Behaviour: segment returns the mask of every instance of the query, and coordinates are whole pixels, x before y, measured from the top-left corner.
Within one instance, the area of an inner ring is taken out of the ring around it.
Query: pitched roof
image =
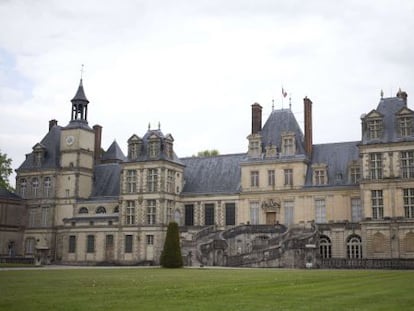
[[[26,159],[24,161],[17,170],[42,169],[49,169],[58,168],[59,164],[60,141],[61,127],[56,125],[54,125],[41,141],[40,143],[45,149],[45,155],[43,160],[40,166],[36,166],[34,159],[34,153],[32,152],[26,155]]]
[[[116,162],[122,162],[126,160],[126,158],[118,144],[115,140],[114,141],[110,146],[107,151],[103,154],[102,159],[102,161],[107,162],[115,161]]]
[[[268,118],[262,129],[261,133],[262,137],[262,146],[263,148],[267,145],[271,144],[278,147],[278,150],[281,150],[282,138],[282,132],[294,132],[296,139],[296,154],[303,154],[305,153],[303,141],[303,134],[301,129],[294,115],[290,109],[279,109],[273,111]]]
[[[182,158],[181,160],[186,166],[184,170],[185,185],[182,193],[183,195],[200,194],[234,194],[240,192],[240,187],[241,171],[239,163],[246,157],[246,154],[234,154],[209,157],[196,157]]]
[[[8,199],[17,200],[21,200],[21,198],[19,196],[5,188],[0,186],[0,199]]]
[[[312,164],[327,164],[328,182],[327,186],[342,185],[349,185],[350,181],[348,177],[348,167],[352,161],[357,161],[359,158],[359,152],[358,147],[359,141],[352,142],[319,144],[313,146],[312,156],[310,165],[308,167],[305,185],[312,186]],[[336,178],[341,177],[343,178]]]
[[[119,196],[120,188],[120,178],[121,166],[117,163],[110,163],[106,164],[102,164],[94,166],[94,179],[92,193],[91,197],[108,197]]]

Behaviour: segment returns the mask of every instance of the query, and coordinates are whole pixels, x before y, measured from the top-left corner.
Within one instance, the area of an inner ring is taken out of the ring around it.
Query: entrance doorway
[[[106,235],[105,248],[105,259],[106,261],[110,261],[114,260],[114,236],[112,235]]]
[[[276,212],[267,212],[266,215],[266,224],[269,225],[274,225],[276,222]]]

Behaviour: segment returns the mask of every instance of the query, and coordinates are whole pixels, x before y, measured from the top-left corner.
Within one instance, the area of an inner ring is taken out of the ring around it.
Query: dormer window
[[[167,158],[172,159],[173,157],[173,142],[174,140],[171,134],[167,134],[164,143],[164,152]]]
[[[149,157],[151,158],[155,158],[159,156],[160,148],[160,144],[158,140],[154,141],[150,141],[149,146]]]
[[[413,126],[412,117],[409,117],[406,116],[398,118],[399,130],[399,134],[401,137],[412,136],[413,132],[412,130]]]
[[[360,181],[361,175],[360,170],[360,166],[358,165],[351,165],[349,169],[350,183],[355,184],[359,183]]]
[[[128,158],[131,160],[136,160],[140,155],[141,151],[142,141],[138,136],[134,134],[128,141]]]
[[[38,143],[33,148],[33,153],[34,159],[33,157],[34,164],[35,166],[40,167],[42,164],[43,160],[45,156],[46,149],[45,148],[42,144]]]
[[[295,138],[294,133],[290,132],[288,132],[282,134],[282,155],[286,156],[290,156],[295,154],[296,153],[295,146]]]
[[[367,124],[368,134],[369,139],[378,139],[382,137],[383,129],[383,123],[382,119],[370,119],[372,120],[368,120]]]
[[[322,164],[318,165],[314,165],[312,166],[313,170],[313,184],[316,185],[326,185],[328,182],[327,170],[327,166]]]

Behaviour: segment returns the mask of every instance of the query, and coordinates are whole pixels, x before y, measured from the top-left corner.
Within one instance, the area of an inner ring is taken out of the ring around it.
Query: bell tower
[[[88,106],[89,102],[85,95],[84,91],[82,78],[81,78],[79,86],[77,92],[72,100],[71,99],[72,105],[72,110],[71,121],[83,122],[87,123],[87,116]]]

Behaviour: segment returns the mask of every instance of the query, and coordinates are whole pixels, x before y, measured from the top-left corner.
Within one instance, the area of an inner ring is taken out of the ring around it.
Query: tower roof
[[[81,78],[80,81],[80,83],[77,91],[73,99],[71,100],[72,102],[77,101],[83,101],[87,103],[89,103],[88,99],[86,97],[83,86],[83,82]]]

